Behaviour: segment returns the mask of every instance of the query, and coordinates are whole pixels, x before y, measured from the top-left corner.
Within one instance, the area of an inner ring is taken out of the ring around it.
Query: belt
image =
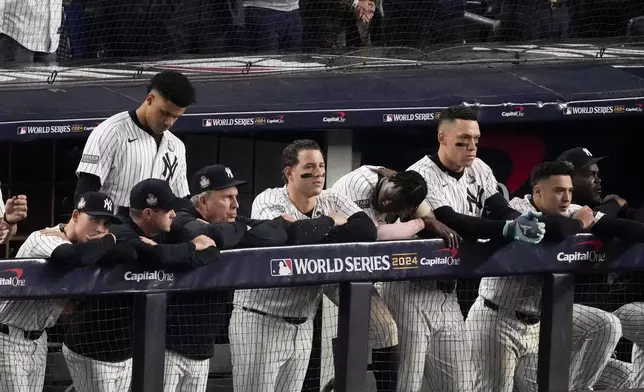
[[[293,317],[284,317],[269,315],[268,313],[261,311],[245,307],[241,308],[246,311],[264,316],[271,317],[276,317],[281,319],[285,321],[286,323],[294,325],[299,325],[305,323],[308,319],[309,318]]]
[[[540,322],[540,317],[535,315],[528,314],[523,312],[515,311],[516,318],[520,321],[531,326]],[[484,301],[484,306],[495,311],[499,311],[499,306],[490,301],[486,299]]]
[[[23,330],[24,337],[25,339],[34,341],[39,339],[42,335],[44,331],[31,331]],[[8,325],[4,324],[0,324],[0,333],[7,335],[11,334],[10,333],[10,328]]]

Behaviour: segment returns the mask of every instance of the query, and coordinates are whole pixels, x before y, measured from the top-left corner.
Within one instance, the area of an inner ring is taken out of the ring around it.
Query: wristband
[[[6,211],[3,215],[3,219],[6,224],[12,226],[16,225],[19,222],[12,222],[7,219]]]

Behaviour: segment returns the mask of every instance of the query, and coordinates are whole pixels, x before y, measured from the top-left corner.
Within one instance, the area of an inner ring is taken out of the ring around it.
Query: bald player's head
[[[476,157],[480,132],[477,120],[477,114],[472,108],[464,106],[454,106],[441,111],[438,126],[439,156],[442,163],[448,168],[458,172],[462,171],[464,167],[468,167],[472,165]]]

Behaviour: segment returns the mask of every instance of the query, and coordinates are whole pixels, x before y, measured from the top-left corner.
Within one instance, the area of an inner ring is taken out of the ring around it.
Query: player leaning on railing
[[[210,358],[214,355],[215,343],[227,340],[232,298],[232,290],[173,294],[169,297],[166,322],[166,347],[171,363],[166,363],[164,390],[169,391],[202,392],[206,390]],[[203,168],[193,175],[190,185],[193,205],[177,210],[173,225],[181,228],[186,238],[192,238],[197,235],[205,235],[215,240],[219,249],[243,248],[284,245],[287,239],[286,229],[288,222],[281,217],[271,220],[254,220],[238,216],[237,187],[246,183],[235,178],[231,170],[223,165],[211,165]]]
[[[322,286],[308,287],[236,290],[233,302],[234,307],[229,328],[233,369],[233,384],[236,392],[301,392],[311,353],[313,329],[313,321],[323,290]],[[316,243],[332,243],[374,241],[376,237],[376,229],[370,218],[354,203],[342,196],[327,190],[323,191],[325,179],[325,161],[319,146],[311,140],[297,140],[285,148],[282,155],[283,175],[286,183],[285,187],[268,189],[258,195],[253,203],[251,218],[256,219],[274,219],[281,216],[292,222],[308,221],[308,233],[300,236]],[[289,274],[292,267],[283,262],[274,267],[274,274]],[[294,231],[305,230],[300,225]]]
[[[81,301],[70,319],[63,352],[75,386],[79,392],[105,390],[112,392],[125,392],[129,390],[131,380],[132,334],[132,296],[118,296]],[[123,249],[130,248],[134,250],[138,265],[144,270],[161,268],[168,269],[167,273],[172,273],[172,268],[191,268],[210,263],[218,259],[220,255],[213,240],[203,235],[197,236],[190,241],[177,240],[182,235],[171,230],[171,224],[175,214],[174,210],[184,204],[188,200],[178,198],[173,194],[168,182],[158,179],[146,179],[133,186],[129,200],[129,217],[120,216],[121,224],[112,225],[111,230],[119,242],[117,249],[120,253],[126,253]],[[165,362],[167,367],[173,366],[174,359],[166,354]],[[106,315],[109,315],[110,323],[106,323]],[[132,275],[130,270],[125,276]]]
[[[15,234],[17,230],[17,224],[26,218],[27,214],[27,197],[24,195],[19,195],[9,198],[3,205],[2,193],[0,190],[0,243],[7,243]]]
[[[47,340],[45,329],[52,327],[56,322],[68,299],[43,299],[41,300],[16,300],[0,301],[0,391],[17,392],[42,391],[46,366]],[[115,236],[108,232],[108,224],[114,218],[112,200],[104,194],[96,192],[89,192],[80,195],[68,223],[31,233],[17,253],[16,258],[28,258],[49,259],[48,263],[55,269],[63,269],[88,266],[93,265],[115,246]],[[22,273],[16,271],[19,280]]]
[[[495,361],[476,360],[475,367],[482,384],[482,391],[511,391],[519,384],[522,391],[537,391],[537,368],[542,282],[540,278],[532,276],[483,277],[479,289],[479,297],[468,313],[467,323],[471,336],[473,358],[497,358]],[[606,238],[616,237],[630,241],[644,242],[644,224],[637,222],[608,217],[600,212],[594,213],[587,207],[571,204],[573,189],[571,177],[573,166],[567,162],[544,162],[534,168],[531,177],[533,189],[532,194],[510,200],[510,206],[520,212],[534,211],[542,213],[546,216],[559,216],[569,220],[565,235],[588,231]],[[614,315],[596,308],[575,304],[573,310],[570,391],[591,390],[598,382],[621,336],[620,322]],[[566,237],[562,236],[551,240],[563,241]],[[615,374],[603,377],[607,379],[615,379]]]

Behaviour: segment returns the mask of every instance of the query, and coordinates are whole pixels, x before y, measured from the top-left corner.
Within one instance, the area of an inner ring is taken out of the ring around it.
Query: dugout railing
[[[441,240],[421,240],[247,249],[224,251],[222,261],[189,271],[145,270],[139,266],[126,264],[101,268],[91,267],[62,271],[40,259],[6,259],[0,261],[0,274],[7,275],[0,286],[0,299],[39,299],[59,297],[96,296],[118,293],[134,295],[134,310],[132,390],[138,392],[157,392],[163,389],[165,338],[166,293],[182,291],[237,289],[298,286],[340,283],[340,300],[338,314],[338,349],[335,360],[335,391],[342,392],[363,391],[367,372],[369,307],[372,281],[386,281],[453,277],[464,278],[517,275],[540,275],[544,278],[538,364],[539,390],[543,392],[563,391],[568,389],[571,337],[574,272],[615,272],[641,269],[644,264],[644,245],[630,245],[615,241],[606,241],[587,235],[578,235],[560,243],[546,243],[534,246],[515,242],[504,244],[487,241],[463,244],[458,250],[447,248]],[[398,268],[389,261],[396,254],[416,254],[417,263]],[[273,264],[290,259],[290,272],[277,273]],[[341,261],[333,268],[322,268],[337,259]]]

